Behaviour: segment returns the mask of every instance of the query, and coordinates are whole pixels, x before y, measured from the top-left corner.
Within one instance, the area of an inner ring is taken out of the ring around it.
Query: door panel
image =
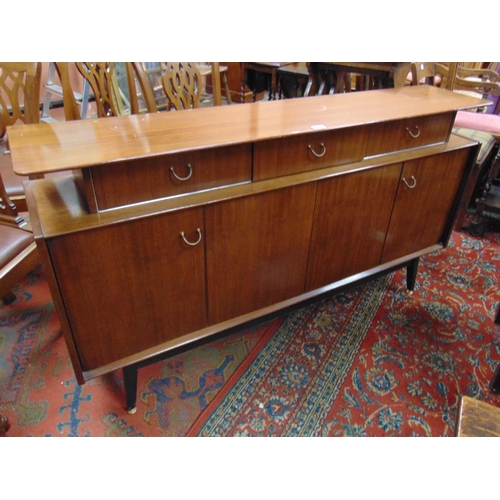
[[[316,190],[316,182],[304,185],[215,204],[206,208],[207,250],[207,270],[209,323],[214,324],[276,303],[303,293],[304,288]]]
[[[382,263],[413,253],[439,243],[444,243],[442,239],[444,231],[463,173],[470,150],[466,148],[421,159],[405,162],[399,185],[393,213],[382,258]]]
[[[48,246],[84,371],[99,367],[206,326],[205,272],[203,240],[197,246],[188,246],[182,239],[180,233],[184,230],[187,241],[196,242],[199,236],[198,227],[203,232],[203,209],[194,209],[107,226],[102,228],[65,235],[48,241]]]
[[[318,189],[306,290],[310,291],[371,268],[379,264],[395,196],[401,171],[401,164],[341,176],[318,183]]]

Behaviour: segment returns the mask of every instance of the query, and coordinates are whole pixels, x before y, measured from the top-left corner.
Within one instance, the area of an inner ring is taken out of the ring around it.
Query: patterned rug
[[[157,436],[212,435],[300,436],[377,435],[453,435],[459,398],[464,393],[500,406],[500,398],[488,392],[488,384],[500,359],[500,328],[492,323],[495,309],[500,301],[499,281],[500,235],[492,232],[482,239],[455,232],[449,248],[425,257],[420,266],[416,291],[411,295],[406,291],[404,270],[296,311],[288,316],[227,337],[139,370],[137,414],[129,415],[125,412],[121,372],[93,379],[81,387],[76,383],[51,297],[41,268],[30,274],[17,288],[18,300],[9,306],[0,305],[0,413],[7,416],[12,424],[8,436]]]
[[[482,239],[470,237],[464,233],[454,233],[449,248],[424,257],[420,266],[416,291],[410,295],[405,288],[405,270],[326,301],[312,305],[288,317],[275,335],[258,351],[245,361],[192,427],[189,435],[204,436],[453,436],[461,395],[468,395],[500,406],[500,397],[491,393],[488,386],[500,361],[500,327],[494,324],[494,316],[500,300],[500,235],[494,232]]]
[[[39,268],[27,277],[16,290],[18,298],[11,306],[0,305],[0,413],[8,417],[11,424],[8,436],[184,436],[198,415],[208,404],[241,362],[249,354],[265,332],[276,330],[280,320],[238,333],[139,370],[137,414],[129,415],[124,411],[124,398],[121,371],[94,379],[80,387],[76,382],[43,271]]]

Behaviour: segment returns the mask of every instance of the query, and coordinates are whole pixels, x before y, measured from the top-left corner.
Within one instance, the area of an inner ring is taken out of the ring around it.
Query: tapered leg
[[[495,374],[490,384],[490,390],[494,393],[496,394],[500,394],[500,365],[496,370]]]
[[[416,258],[409,262],[407,266],[407,289],[411,292],[413,291],[416,283],[416,280],[419,262],[420,258]]]
[[[138,369],[136,365],[132,365],[127,367],[123,368],[123,373],[124,385],[126,401],[126,409],[129,414],[132,414],[136,412],[137,385],[137,379]]]

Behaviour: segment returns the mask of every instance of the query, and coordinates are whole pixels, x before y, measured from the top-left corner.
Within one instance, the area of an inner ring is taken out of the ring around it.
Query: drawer
[[[447,141],[451,130],[454,119],[455,112],[445,113],[404,119],[375,124],[371,126],[366,152],[366,157],[368,157],[434,144],[443,143]]]
[[[251,181],[252,163],[252,144],[241,145],[172,154],[126,161],[89,168],[98,210],[103,210],[173,196],[245,182]]]
[[[254,143],[254,170],[253,177],[254,181],[272,178],[359,161],[364,158],[368,134],[368,126],[355,127],[300,135]]]

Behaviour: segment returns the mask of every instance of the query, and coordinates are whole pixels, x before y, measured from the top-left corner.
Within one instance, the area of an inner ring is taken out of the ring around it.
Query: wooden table
[[[195,109],[183,112],[158,113],[14,127],[8,131],[15,172],[26,175],[75,170],[76,179],[49,176],[28,182],[26,192],[34,234],[78,383],[123,368],[128,411],[135,409],[137,372],[140,367],[225,332],[271,316],[405,266],[408,270],[407,287],[414,288],[419,257],[447,245],[460,202],[479,145],[450,133],[457,109],[476,107],[484,101],[428,86],[403,88]]]
[[[380,62],[315,62],[310,64],[311,71],[323,76],[323,87],[320,83],[320,88],[319,93],[340,93],[348,90],[345,85],[344,76],[353,73],[358,75],[362,75],[375,80],[375,88],[389,88],[400,85],[395,85],[395,79],[399,78],[399,71],[408,73],[410,68],[410,63]],[[328,83],[328,73],[335,75],[333,80]],[[361,90],[368,89],[366,85]],[[325,92],[324,86],[328,87]]]
[[[457,420],[456,435],[459,437],[500,437],[500,408],[472,398],[467,396],[462,396],[459,413]]]
[[[279,69],[285,66],[292,64],[292,62],[241,62],[241,103],[245,102],[244,94],[245,92],[245,87],[248,86],[253,91],[253,101],[255,102],[258,90],[254,84],[254,86],[248,85],[248,71],[252,70],[258,73],[262,73],[270,76],[269,94],[268,99],[271,100],[275,100],[279,82],[277,74]]]

